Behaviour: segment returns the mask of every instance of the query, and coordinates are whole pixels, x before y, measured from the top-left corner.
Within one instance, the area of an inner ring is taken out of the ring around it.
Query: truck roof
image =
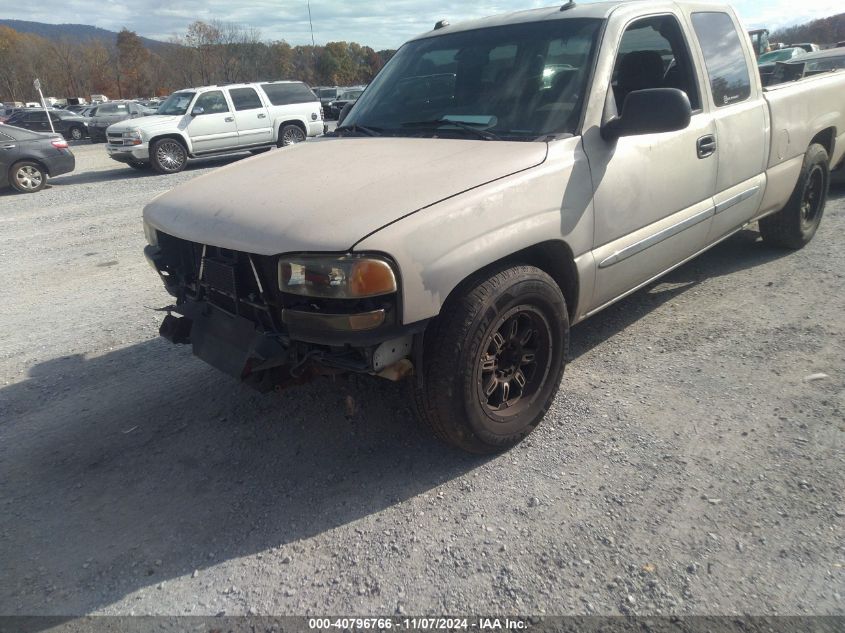
[[[696,2],[684,2],[633,0],[607,2],[592,2],[580,4],[576,2],[569,4],[563,3],[550,7],[517,11],[488,17],[464,21],[427,32],[411,39],[416,40],[458,32],[516,24],[559,19],[580,18],[592,18],[605,19],[618,8],[642,5],[645,12],[654,13],[681,6],[695,7],[707,11],[728,11],[729,7],[725,5]]]

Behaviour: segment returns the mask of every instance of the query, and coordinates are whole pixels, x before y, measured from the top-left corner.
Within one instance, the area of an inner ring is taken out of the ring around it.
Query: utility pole
[[[37,91],[39,95],[41,102],[43,108],[52,132],[55,133],[55,129],[42,92],[41,87],[41,83],[39,79],[35,78],[33,86]]]
[[[309,17],[309,24],[311,33],[312,45],[312,60],[314,71],[314,81],[317,77],[317,66],[316,49],[313,29],[313,25],[311,12],[310,5],[310,0],[307,0],[308,13]]]
[[[315,44],[312,19],[310,5],[310,0],[307,0],[308,12],[309,18],[309,22],[311,34],[312,44],[312,48],[314,48]]]

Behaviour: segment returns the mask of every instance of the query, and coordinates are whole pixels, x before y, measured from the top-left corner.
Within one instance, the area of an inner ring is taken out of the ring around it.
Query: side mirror
[[[340,126],[351,110],[354,104],[352,103],[348,103],[344,105],[344,106],[338,116],[337,125]]]
[[[204,108],[199,106],[198,106],[193,108],[191,112],[191,116],[193,117],[204,114]]]
[[[689,125],[691,118],[691,106],[687,94],[675,88],[654,88],[635,91],[628,94],[625,99],[621,115],[610,120],[601,129],[601,135],[606,140],[612,140],[625,136],[669,132],[685,129]]]

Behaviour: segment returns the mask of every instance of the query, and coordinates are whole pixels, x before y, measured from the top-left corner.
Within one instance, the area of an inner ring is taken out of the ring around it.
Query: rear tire
[[[517,444],[536,428],[547,412],[556,394],[563,374],[569,333],[568,311],[561,290],[553,279],[535,267],[521,265],[501,269],[468,280],[447,303],[425,334],[421,376],[411,379],[412,400],[418,418],[441,439],[469,452],[482,454],[503,451]]]
[[[829,164],[829,157],[824,147],[815,143],[807,150],[796,187],[786,205],[781,211],[761,219],[758,224],[763,241],[774,246],[796,250],[803,247],[812,240],[821,222],[830,183]]]
[[[150,148],[150,159],[153,169],[160,174],[172,174],[180,172],[185,168],[187,161],[187,151],[183,144],[177,140],[170,138],[166,138],[155,141]]]
[[[288,124],[281,127],[277,143],[278,147],[285,147],[297,144],[305,141],[307,138],[306,132],[299,125],[293,124]]]
[[[9,172],[9,180],[12,187],[17,191],[21,193],[34,193],[43,189],[47,181],[47,174],[43,167],[37,163],[30,161],[22,161],[13,165]]]

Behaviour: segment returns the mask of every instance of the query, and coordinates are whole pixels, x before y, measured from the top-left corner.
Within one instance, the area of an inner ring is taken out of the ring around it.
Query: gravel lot
[[[556,403],[542,427],[522,445],[498,458],[473,458],[443,446],[415,427],[401,386],[371,378],[327,380],[267,397],[251,392],[158,337],[159,308],[171,300],[143,259],[140,211],[153,196],[236,158],[207,160],[174,177],[139,173],[108,160],[102,146],[76,146],[77,170],[35,196],[0,192],[0,229],[3,237],[0,333],[0,614],[386,614],[403,613],[708,614],[844,614],[843,457],[845,417],[845,191],[833,192],[816,241],[799,253],[768,249],[750,229],[574,329],[570,364]]]

